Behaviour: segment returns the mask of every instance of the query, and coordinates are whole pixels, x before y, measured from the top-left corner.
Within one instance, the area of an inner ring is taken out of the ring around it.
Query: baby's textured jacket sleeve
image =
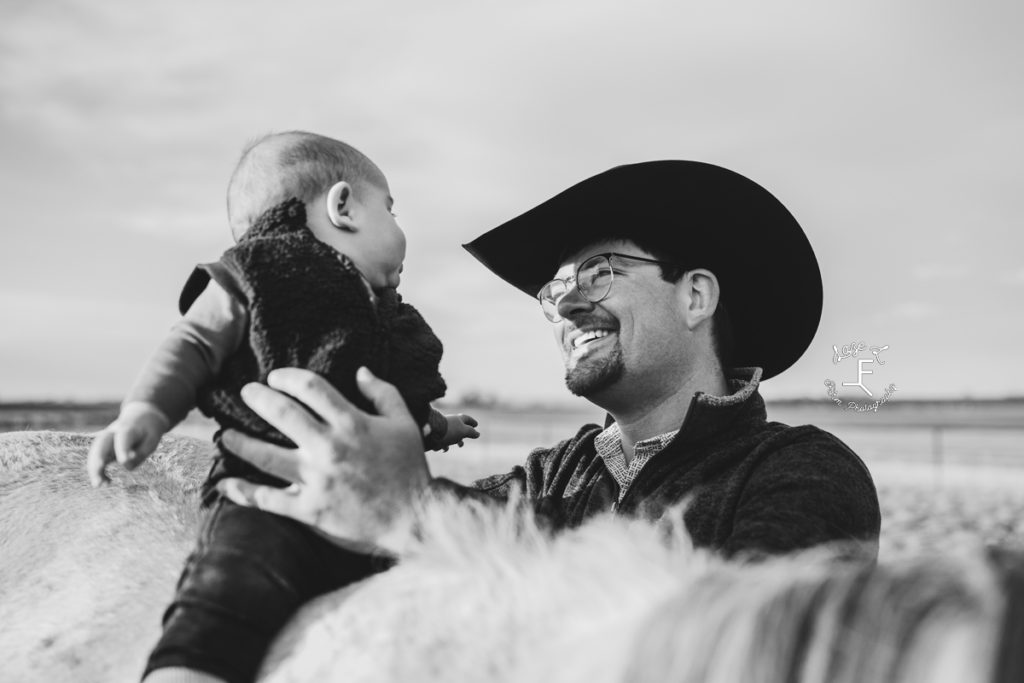
[[[219,283],[220,278],[212,278],[196,297],[143,368],[125,399],[124,405],[140,402],[156,408],[166,416],[171,427],[181,421],[196,404],[197,392],[218,373],[225,359],[239,347],[245,335],[248,322],[248,314],[243,304]]]
[[[424,436],[424,445],[427,450],[441,450],[444,446],[444,437],[447,435],[448,425],[446,417],[441,413],[431,407],[428,415],[427,424],[429,427],[428,433]]]

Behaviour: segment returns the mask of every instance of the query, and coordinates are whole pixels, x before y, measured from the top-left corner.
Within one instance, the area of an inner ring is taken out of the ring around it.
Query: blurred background
[[[0,186],[3,220],[0,260],[0,401],[6,402],[4,430],[53,425],[89,430],[104,422],[149,353],[175,319],[179,289],[195,263],[212,260],[231,243],[223,206],[226,181],[246,141],[273,130],[308,129],[348,141],[366,152],[387,174],[409,245],[402,289],[444,340],[449,403],[484,415],[484,438],[467,451],[519,462],[526,447],[566,436],[584,419],[602,416],[563,388],[560,357],[537,305],[487,272],[459,245],[589,175],[619,164],[658,158],[700,159],[738,170],[775,192],[803,225],[822,265],[826,306],[816,339],[794,368],[762,386],[773,418],[831,427],[881,472],[889,461],[927,463],[909,476],[930,481],[962,481],[956,463],[1011,466],[1021,460],[1020,342],[1024,328],[1024,187],[1024,48],[1019,38],[1024,5],[1008,1],[720,2],[590,1],[280,2],[7,0],[0,7]],[[889,348],[867,382],[875,398],[844,388],[838,407],[828,399],[823,380],[856,381],[856,358],[834,363],[834,347],[860,342]],[[628,220],[635,197],[608,197],[608,220]],[[897,391],[877,412],[845,409],[877,399],[890,383]],[[38,401],[100,402],[75,410]]]

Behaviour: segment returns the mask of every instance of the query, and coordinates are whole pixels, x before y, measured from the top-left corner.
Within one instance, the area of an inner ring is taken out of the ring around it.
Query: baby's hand
[[[465,438],[475,439],[479,437],[479,432],[475,428],[478,424],[477,420],[469,415],[461,414],[454,415],[445,415],[445,419],[447,423],[447,430],[440,444],[445,452],[453,445],[463,446],[463,442]]]
[[[87,462],[87,471],[91,484],[95,487],[110,481],[105,472],[106,465],[116,460],[128,470],[133,469],[144,461],[155,449],[160,439],[170,426],[166,416],[157,408],[146,403],[129,403],[124,406],[118,419],[95,437],[89,452]]]

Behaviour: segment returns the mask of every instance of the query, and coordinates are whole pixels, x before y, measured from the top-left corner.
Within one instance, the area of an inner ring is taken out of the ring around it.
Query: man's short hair
[[[269,209],[291,198],[297,198],[304,202],[311,202],[339,180],[346,180],[357,190],[368,185],[383,185],[385,181],[382,172],[372,161],[357,149],[345,143],[322,135],[301,131],[291,131],[265,135],[251,142],[246,146],[229,182],[227,201],[229,221],[234,237],[239,238],[259,216]]]

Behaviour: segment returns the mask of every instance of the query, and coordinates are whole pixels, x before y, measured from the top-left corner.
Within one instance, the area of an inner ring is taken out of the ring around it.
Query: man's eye
[[[612,270],[602,268],[592,271],[580,274],[580,280],[585,283],[592,284],[604,281],[612,275]]]

